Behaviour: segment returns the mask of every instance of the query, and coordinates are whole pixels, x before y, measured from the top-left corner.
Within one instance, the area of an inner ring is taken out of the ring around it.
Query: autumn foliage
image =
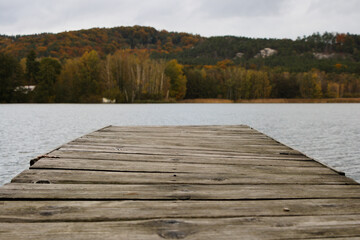
[[[13,56],[19,59],[24,57],[32,50],[36,50],[38,57],[52,57],[60,59],[67,59],[81,56],[86,52],[94,50],[102,57],[121,49],[146,49],[166,53],[177,51],[181,51],[190,48],[203,38],[198,35],[194,35],[186,33],[179,33],[163,31],[157,31],[156,29],[149,27],[133,26],[135,27],[119,27],[107,29],[105,28],[95,28],[87,30],[72,31],[55,34],[49,33],[45,33],[33,35],[17,36],[0,36],[0,51]]]
[[[328,98],[360,97],[360,39],[359,35],[324,33],[323,35],[315,34],[295,40],[283,39],[252,39],[229,36],[206,38],[190,34],[161,31],[148,27],[135,26],[106,29],[98,28],[54,34],[47,33],[24,36],[0,36],[0,102],[68,102],[77,103],[100,102],[104,99],[123,103],[144,102],[171,102],[186,99],[229,99],[239,101],[246,99],[293,98],[311,99]],[[267,57],[257,57],[260,50],[266,48],[274,48],[278,54]]]

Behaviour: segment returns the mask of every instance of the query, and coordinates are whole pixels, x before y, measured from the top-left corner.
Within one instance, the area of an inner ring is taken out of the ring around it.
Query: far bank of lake
[[[272,98],[270,99],[247,99],[237,100],[236,103],[356,103],[360,103],[360,98],[333,98],[311,99],[303,99],[297,98],[299,99],[279,98]],[[235,103],[233,100],[225,99],[187,99],[178,101],[180,103]]]

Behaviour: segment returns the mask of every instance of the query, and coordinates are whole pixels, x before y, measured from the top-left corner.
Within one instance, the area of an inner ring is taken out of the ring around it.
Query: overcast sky
[[[150,26],[160,30],[187,32],[207,36],[230,35],[252,37],[279,38],[290,38],[294,39],[299,36],[309,35],[315,32],[348,32],[360,35],[360,0],[0,0],[0,34],[14,35],[19,34],[29,34],[47,32],[58,32],[99,27],[131,26],[135,25]]]

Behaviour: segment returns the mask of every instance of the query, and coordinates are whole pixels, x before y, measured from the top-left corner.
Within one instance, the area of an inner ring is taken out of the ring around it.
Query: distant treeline
[[[235,100],[244,99],[269,98],[315,98],[360,97],[360,79],[357,74],[349,73],[328,73],[314,69],[308,72],[296,73],[284,72],[277,68],[247,69],[235,64],[229,60],[220,61],[215,65],[195,66],[189,65],[183,66],[175,60],[165,61],[150,58],[147,50],[133,52],[129,51],[118,51],[113,54],[109,54],[105,59],[101,59],[96,51],[87,52],[80,58],[69,59],[63,62],[53,58],[47,58],[37,59],[34,51],[30,52],[25,61],[19,62],[11,56],[0,54],[0,102],[71,102],[75,103],[100,102],[105,98],[119,102],[174,101],[186,98],[223,98]]]
[[[170,99],[181,99],[185,96],[186,90],[186,78],[183,73],[183,66],[178,64],[176,60],[168,61],[150,59],[148,51],[138,51],[134,53],[130,51],[118,51],[112,55],[108,55],[105,59],[100,59],[96,51],[85,52],[82,57],[67,60],[62,63],[58,60],[53,58],[48,58],[36,59],[34,51],[31,51],[27,57],[25,62],[17,62],[14,58],[0,53],[0,77],[1,83],[0,102],[35,102],[46,103],[51,102],[92,103],[101,102],[104,97],[117,102],[156,101],[167,101]]]
[[[106,29],[94,29],[52,34],[44,34],[24,36],[0,36],[0,102],[101,102],[104,98],[118,102],[173,102],[180,99],[209,98],[224,98],[233,100],[267,98],[323,98],[360,97],[360,35],[327,33],[302,37],[296,40],[282,39],[254,39],[228,36],[207,38],[185,33],[174,33],[156,30],[152,28],[135,26]],[[259,54],[266,49],[274,54],[263,55]]]
[[[296,40],[284,39],[255,39],[240,37],[229,36],[219,37],[212,37],[200,40],[193,47],[176,52],[153,52],[152,57],[156,58],[177,59],[181,64],[200,65],[214,65],[218,62],[228,59],[232,60],[235,64],[240,65],[245,68],[260,69],[264,67],[279,68],[285,72],[307,72],[314,68],[319,69],[320,71],[340,73],[341,72],[355,73],[360,74],[360,35],[347,34],[327,33],[321,34],[317,33],[310,36],[305,36]],[[264,58],[260,57],[256,57],[263,48],[270,48],[276,50],[276,54]]]
[[[314,69],[307,72],[295,73],[284,72],[278,69],[265,67],[259,70],[247,69],[237,65],[233,65],[231,62],[223,61],[214,66],[196,67],[185,67],[185,74],[187,81],[187,87],[186,98],[224,98],[233,100],[267,98],[328,98],[351,97],[360,97],[360,80],[359,75],[347,73],[328,73]]]

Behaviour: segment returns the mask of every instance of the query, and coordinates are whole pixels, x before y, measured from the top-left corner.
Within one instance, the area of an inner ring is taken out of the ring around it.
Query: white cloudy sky
[[[204,36],[231,35],[252,37],[281,38],[294,38],[298,36],[309,35],[315,32],[348,32],[360,35],[360,0],[0,0],[0,34],[14,35],[19,34],[28,34],[46,32],[57,32],[98,27],[131,26],[135,25],[152,26],[159,30],[178,31],[199,34]]]

